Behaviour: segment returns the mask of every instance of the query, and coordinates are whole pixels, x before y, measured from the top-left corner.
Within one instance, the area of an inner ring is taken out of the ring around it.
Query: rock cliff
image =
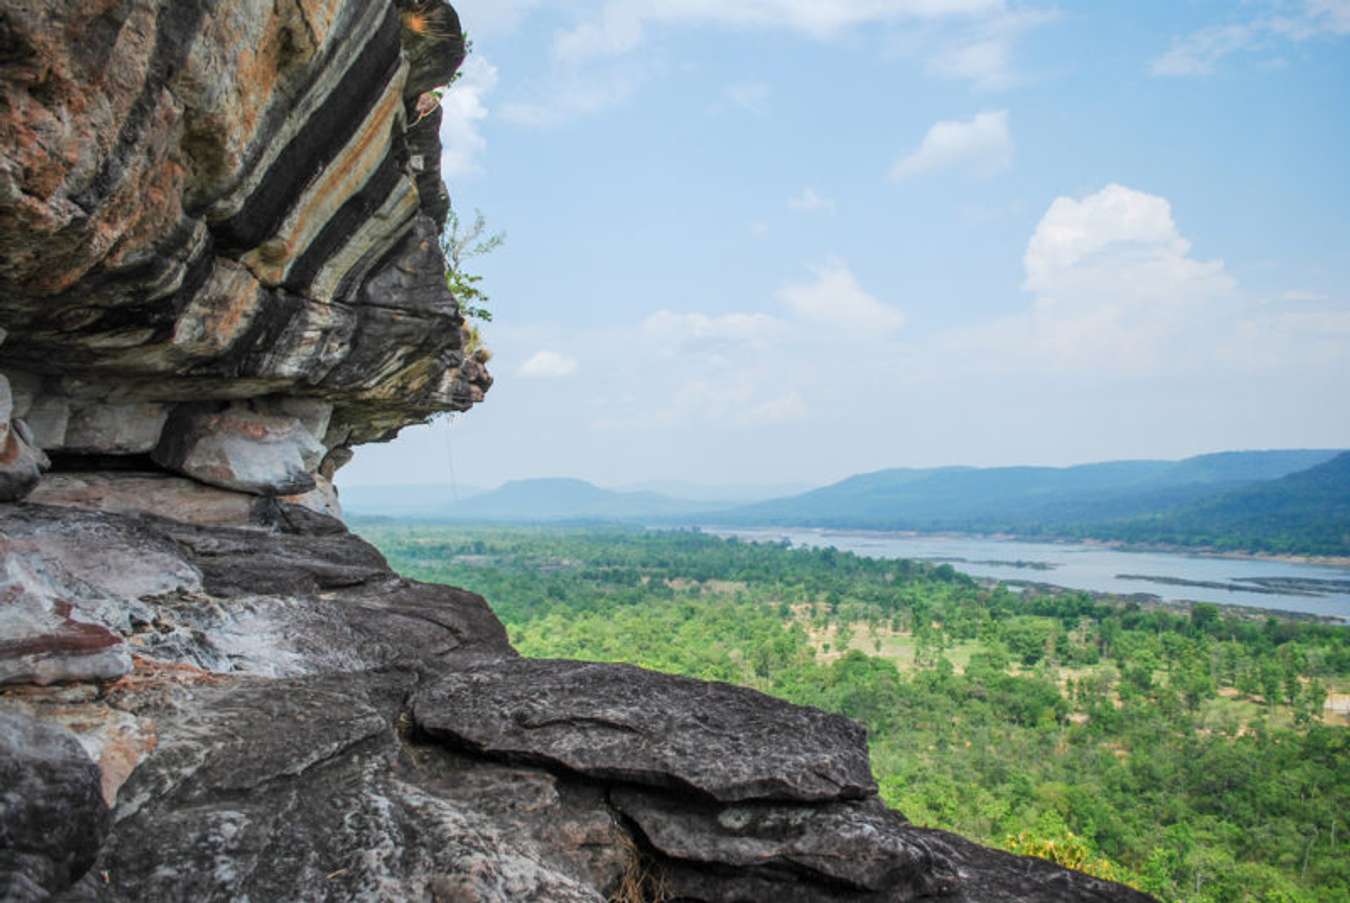
[[[855,901],[1145,901],[1132,890],[912,825],[878,801],[859,725],[740,689],[614,666],[520,659],[484,600],[458,589],[407,582],[341,523],[330,479],[359,443],[387,439],[405,425],[479,402],[491,379],[465,348],[437,239],[449,203],[440,175],[434,88],[450,80],[464,54],[458,18],[447,5],[379,0],[14,0],[0,9],[0,654],[0,900]]]

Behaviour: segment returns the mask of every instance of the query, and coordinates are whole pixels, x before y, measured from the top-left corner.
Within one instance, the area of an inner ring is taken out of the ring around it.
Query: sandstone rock
[[[31,400],[25,418],[33,434],[37,447],[44,449],[54,449],[64,446],[71,413],[70,399],[51,395],[39,395]]]
[[[941,895],[957,887],[957,870],[942,849],[877,800],[819,805],[787,805],[780,803],[742,803],[729,806],[708,806],[622,787],[610,793],[615,806],[637,826],[646,841],[664,857],[689,865],[746,870],[745,879],[784,884],[816,884],[907,899]]]
[[[628,666],[516,659],[479,663],[445,676],[415,696],[412,709],[418,726],[433,737],[493,758],[551,765],[594,778],[682,790],[722,801],[766,799],[809,801],[859,799],[875,793],[863,728],[845,718],[809,708],[796,707],[748,689],[664,675]]]
[[[196,591],[202,587],[202,572],[188,560],[178,542],[138,519],[30,505],[0,509],[0,533],[9,543],[9,553],[16,564],[24,564],[61,577],[68,583],[77,607],[120,627],[129,624],[125,603],[104,603],[105,598],[129,600],[182,591]],[[77,597],[99,598],[99,608],[84,604]]]
[[[101,701],[92,684],[67,684],[50,687],[11,687],[2,702],[15,713],[41,719],[44,723],[69,730],[100,771],[100,793],[109,807],[114,806],[119,789],[141,761],[156,748],[157,738],[153,721],[113,708]]]
[[[190,479],[157,472],[96,472],[68,472],[49,474],[29,498],[32,503],[122,514],[146,513],[169,519],[204,525],[262,526],[258,508],[261,499],[254,495],[216,488]]]
[[[32,506],[13,508],[0,508],[0,641],[0,683],[47,683],[118,678],[131,669],[130,653],[124,639],[136,620],[149,617],[140,601],[143,596],[201,588],[201,574],[182,557],[175,543],[132,522]]]
[[[152,456],[158,464],[210,485],[261,495],[290,495],[309,492],[316,487],[312,473],[322,459],[325,449],[297,418],[259,413],[237,405],[219,412],[198,406],[184,406],[176,411],[164,429],[163,437]]]
[[[381,555],[329,517],[297,518],[282,504],[270,529],[207,528],[160,520],[31,505],[0,508],[0,646],[0,683],[114,679],[132,671],[131,654],[210,672],[288,676],[394,666],[469,654],[512,655],[505,631],[481,598],[453,588],[411,584],[392,575]]]
[[[343,511],[338,492],[331,479],[321,472],[313,475],[315,488],[306,493],[283,497],[283,501],[306,508],[319,514],[338,519],[342,518]]]
[[[109,811],[101,795],[99,771],[72,735],[61,728],[23,716],[0,711],[0,804],[0,898],[9,901],[42,900],[69,887],[86,872],[94,860],[110,826]]]
[[[10,371],[4,374],[10,383],[13,399],[13,417],[26,418],[33,403],[42,393],[42,381],[39,377],[20,371]]]
[[[0,373],[0,502],[16,501],[25,497],[35,488],[48,462],[43,454],[32,446],[32,435],[25,424],[13,420],[15,408],[13,397],[8,379]]]
[[[1102,880],[1058,866],[1046,860],[1020,856],[984,847],[947,832],[929,829],[916,829],[937,852],[955,865],[959,876],[959,884],[947,894],[933,897],[935,903],[1071,903],[1156,903],[1153,897],[1117,883]]]
[[[47,446],[48,450],[76,453],[91,453],[111,455],[143,454],[152,451],[158,444],[169,411],[165,405],[149,403],[109,404],[89,403],[72,405],[62,440],[57,446]]]
[[[351,675],[273,681],[246,679],[181,685],[173,696],[128,689],[118,702],[157,722],[160,742],[118,794],[117,821],[93,869],[108,880],[86,881],[71,898],[111,901],[229,899],[338,901],[356,899],[603,902],[605,895],[588,881],[587,863],[577,852],[536,839],[551,818],[614,825],[601,799],[557,794],[539,802],[530,831],[516,832],[498,819],[508,781],[501,779],[459,784],[456,795],[443,797],[435,791],[446,783],[436,758],[409,757],[396,729],[397,702],[413,687],[407,674]]]
[[[213,6],[129,0],[112,15],[96,4],[29,3],[5,10],[6,65],[0,85],[0,284],[7,340],[0,348],[0,366],[41,377],[81,380],[102,387],[101,402],[162,404],[296,395],[330,404],[353,444],[383,438],[438,411],[466,409],[491,383],[482,369],[464,368],[459,309],[444,284],[443,262],[434,241],[445,215],[446,195],[438,173],[439,147],[433,122],[408,133],[417,95],[451,79],[465,52],[454,10],[441,3],[335,0],[278,4],[257,0]],[[104,443],[104,421],[75,436],[70,447],[118,454],[144,445],[145,432]],[[64,447],[61,403],[49,402],[31,424],[44,448]],[[413,301],[389,294],[389,272],[400,288],[413,273],[425,297]],[[435,24],[420,31],[410,27],[414,15]]]
[[[353,459],[354,455],[351,449],[343,446],[339,446],[330,450],[321,463],[319,470],[319,474],[332,481],[339,470]]]

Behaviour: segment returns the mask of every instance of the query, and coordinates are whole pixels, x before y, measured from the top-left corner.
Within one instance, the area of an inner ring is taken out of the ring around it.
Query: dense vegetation
[[[1078,533],[1139,543],[1201,545],[1220,549],[1340,555],[1350,554],[1350,452],[1320,465],[1278,479],[1214,495],[1175,510],[1141,516],[1092,528],[1079,528]]]
[[[1117,462],[1065,468],[1021,467],[978,469],[889,470],[866,474],[796,497],[748,506],[715,516],[719,523],[940,531],[1004,532],[1027,536],[1116,539],[1134,543],[1194,546],[1259,552],[1350,555],[1350,455],[1326,451],[1272,451],[1207,455],[1176,462],[1150,461]]]
[[[870,560],[839,552],[740,543],[693,532],[370,525],[364,531],[407,576],[462,585],[488,597],[525,655],[631,662],[664,671],[745,684],[784,698],[844,713],[868,725],[875,771],[886,800],[917,822],[952,829],[992,844],[1041,855],[1134,884],[1170,901],[1274,901],[1304,903],[1350,900],[1350,860],[1345,856],[1350,774],[1346,727],[1323,722],[1326,694],[1350,687],[1350,637],[1342,628],[1265,619],[1238,620],[1202,604],[1187,614],[1104,603],[1079,593],[1022,597],[1002,587],[985,587],[945,565]]]

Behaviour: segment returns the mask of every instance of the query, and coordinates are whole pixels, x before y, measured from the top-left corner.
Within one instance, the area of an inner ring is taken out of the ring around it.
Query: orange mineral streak
[[[133,670],[107,686],[105,694],[122,693],[136,693],[168,686],[217,685],[225,682],[226,677],[187,663],[165,662],[133,655]]]
[[[309,187],[301,201],[274,237],[265,243],[267,254],[260,249],[245,256],[242,260],[265,285],[273,286],[281,283],[289,266],[344,203],[361,189],[384,157],[390,141],[392,124],[402,108],[402,90],[406,73],[404,68],[390,83],[381,99],[341,155],[329,165]]]

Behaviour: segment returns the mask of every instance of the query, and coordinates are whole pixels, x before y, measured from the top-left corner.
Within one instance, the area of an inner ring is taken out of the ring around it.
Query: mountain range
[[[732,497],[715,503],[705,491],[692,499],[649,491],[616,491],[573,479],[538,479],[509,482],[494,490],[450,498],[447,487],[356,487],[343,493],[344,503],[356,516],[374,514],[460,521],[630,521],[664,525],[797,526],[939,532],[1005,533],[1034,537],[1118,539],[1131,542],[1279,552],[1350,554],[1350,454],[1335,449],[1222,452],[1175,461],[1155,460],[1105,462],[1067,467],[958,467],[890,469],[854,476],[829,486],[747,505]]]

